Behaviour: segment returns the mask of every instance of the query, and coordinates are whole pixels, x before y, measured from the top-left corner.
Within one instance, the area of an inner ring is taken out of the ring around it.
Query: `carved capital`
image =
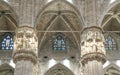
[[[20,27],[16,30],[16,34],[14,38],[14,46],[13,57],[15,62],[21,60],[29,60],[35,63],[36,63],[37,57],[37,55],[38,51],[37,53],[38,47],[38,41],[37,37],[36,32],[33,28],[25,26],[24,27]]]
[[[99,60],[97,61],[101,60],[103,63],[105,61],[105,57],[106,53],[104,45],[105,40],[104,39],[103,32],[102,34],[102,29],[98,27],[92,26],[94,27],[88,27],[84,29],[81,33],[81,51],[82,63],[86,63],[88,61],[95,60]]]
[[[33,28],[29,27],[21,27],[16,30],[16,35],[14,41],[15,41],[14,50],[34,50],[35,53],[37,53],[37,50],[38,46],[37,48],[38,42],[38,38],[37,40],[36,32]]]

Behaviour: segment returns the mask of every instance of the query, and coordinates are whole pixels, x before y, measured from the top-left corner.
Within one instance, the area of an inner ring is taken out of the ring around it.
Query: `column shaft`
[[[33,71],[33,67],[34,67],[33,63],[29,62],[31,61],[26,61],[22,60],[18,62],[17,61],[15,71],[14,75],[34,75]]]
[[[103,70],[102,63],[95,60],[93,61],[88,61],[87,65],[86,63],[85,66],[85,70],[84,75],[104,75],[103,72]]]

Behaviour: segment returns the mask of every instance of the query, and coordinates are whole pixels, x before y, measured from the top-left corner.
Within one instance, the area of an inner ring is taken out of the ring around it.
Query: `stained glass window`
[[[55,40],[54,41],[53,49],[56,50],[61,50],[59,51],[66,50],[66,47],[64,38],[61,36],[57,36]]]
[[[14,44],[13,40],[12,35],[7,33],[4,37],[2,41],[1,46],[2,50],[13,50],[13,44]]]
[[[106,50],[116,50],[116,43],[114,39],[110,36],[108,36],[105,40],[105,46]]]

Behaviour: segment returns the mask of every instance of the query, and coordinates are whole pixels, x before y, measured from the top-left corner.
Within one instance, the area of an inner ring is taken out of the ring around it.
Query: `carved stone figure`
[[[22,50],[24,49],[27,50],[25,49],[30,50],[36,50],[35,52],[36,54],[37,49],[37,47],[38,43],[36,42],[38,42],[37,37],[34,31],[30,29],[30,30],[23,27],[23,29],[22,27],[20,31],[18,30],[16,34],[15,41],[15,50],[19,50],[23,49]],[[34,52],[35,51],[33,51],[33,52]]]
[[[81,54],[82,56],[88,54],[88,53],[92,53],[97,52],[105,54],[104,43],[104,38],[102,34],[101,36],[102,33],[99,29],[97,30],[93,28],[94,29],[87,30],[82,33],[81,40],[82,38],[81,44],[81,48],[82,52],[81,50],[82,53]]]

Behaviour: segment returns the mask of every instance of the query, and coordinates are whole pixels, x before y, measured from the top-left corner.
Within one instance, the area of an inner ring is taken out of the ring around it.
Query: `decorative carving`
[[[97,57],[99,57],[103,60],[104,59],[103,63],[104,61],[105,63],[105,56],[106,52],[105,54],[104,41],[105,41],[103,36],[102,31],[99,27],[88,27],[90,28],[86,28],[82,31],[81,40],[82,40],[81,43],[81,55],[83,60],[82,61],[82,62],[86,62],[86,60],[90,60],[94,58],[97,60],[98,60]]]
[[[34,29],[29,27],[22,27],[18,29],[17,28],[15,39],[14,38],[15,42],[14,40],[15,45],[14,46],[14,50],[13,54],[14,62],[16,62],[22,60],[29,60],[35,64],[36,62],[37,64],[37,50],[38,46],[37,48],[38,42],[38,40]]]
[[[36,52],[37,50],[38,40],[35,32],[34,29],[27,27],[22,27],[18,29],[16,33],[15,40],[15,48],[14,46],[15,50],[34,50],[35,53],[38,53]]]

